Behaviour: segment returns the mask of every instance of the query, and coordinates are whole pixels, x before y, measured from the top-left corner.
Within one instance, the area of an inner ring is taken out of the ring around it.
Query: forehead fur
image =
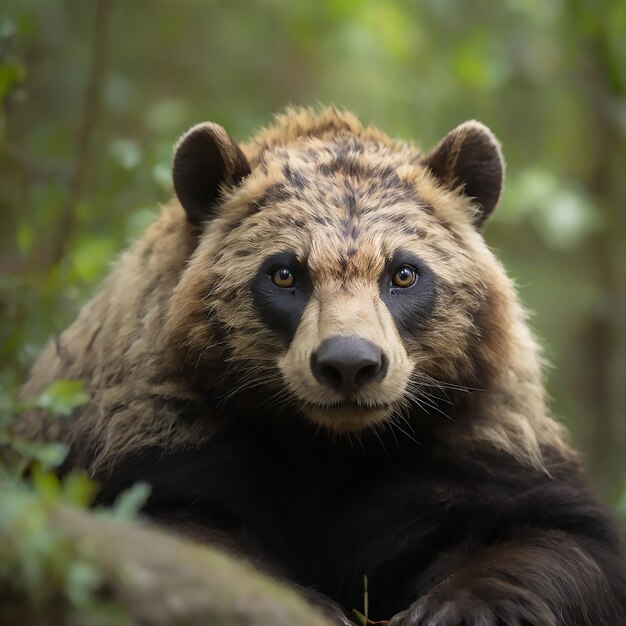
[[[276,115],[273,124],[262,130],[249,141],[241,146],[251,164],[255,164],[260,159],[264,153],[271,151],[278,147],[292,146],[303,143],[310,139],[316,139],[327,141],[347,136],[358,137],[365,141],[395,149],[407,148],[408,144],[393,140],[387,135],[374,127],[364,127],[355,115],[349,112],[339,110],[334,107],[328,107],[318,111],[308,108],[289,108],[283,113]]]
[[[242,147],[251,163],[252,171],[244,183],[226,198],[217,227],[245,257],[247,241],[266,239],[269,233],[277,243],[281,237],[289,239],[283,242],[304,255],[325,246],[329,259],[320,261],[345,272],[346,266],[363,246],[388,255],[403,242],[429,239],[436,249],[444,250],[444,242],[454,239],[459,243],[477,239],[471,220],[473,212],[471,202],[461,194],[442,185],[423,164],[421,152],[411,144],[393,140],[377,129],[363,127],[352,114],[329,108],[316,114],[307,109],[291,110],[277,117],[274,125],[264,130]]]
[[[412,143],[390,138],[387,134],[372,126],[364,126],[354,114],[330,106],[319,111],[309,108],[291,108],[276,116],[273,124],[265,128],[241,146],[253,169],[252,179],[260,181],[260,186],[280,181],[279,171],[271,167],[272,158],[280,155],[292,157],[289,166],[281,170],[284,177],[297,186],[298,182],[297,162],[299,153],[305,162],[319,158],[321,167],[336,168],[346,175],[358,175],[367,176],[377,170],[380,176],[394,172],[399,179],[418,190],[422,199],[437,209],[439,218],[450,223],[461,222],[471,225],[473,215],[475,211],[470,199],[462,194],[462,187],[451,189],[438,180],[425,165],[423,153]],[[319,153],[324,147],[328,148],[325,155]]]

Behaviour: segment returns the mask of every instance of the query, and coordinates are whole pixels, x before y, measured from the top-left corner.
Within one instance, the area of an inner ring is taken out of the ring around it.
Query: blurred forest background
[[[213,120],[223,124],[235,138],[244,139],[286,104],[332,103],[352,110],[396,137],[412,138],[427,150],[459,122],[475,117],[489,125],[502,142],[508,165],[505,197],[484,235],[516,281],[548,359],[547,381],[555,412],[570,428],[606,501],[626,512],[626,4],[621,0],[475,0],[470,2],[389,0],[153,0],[149,3],[106,0],[2,0],[0,12],[0,409],[10,412],[16,388],[46,340],[65,328],[126,244],[139,235],[171,194],[170,150],[180,134],[196,121]]]

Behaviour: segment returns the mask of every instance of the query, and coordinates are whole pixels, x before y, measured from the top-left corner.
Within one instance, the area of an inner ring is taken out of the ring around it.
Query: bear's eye
[[[281,267],[274,269],[271,273],[271,279],[276,286],[283,288],[289,288],[294,286],[295,282],[295,278],[292,272],[289,268],[285,267]]]
[[[392,278],[392,282],[394,286],[402,288],[407,288],[412,286],[416,282],[418,277],[417,270],[413,267],[409,265],[402,265],[394,274]]]

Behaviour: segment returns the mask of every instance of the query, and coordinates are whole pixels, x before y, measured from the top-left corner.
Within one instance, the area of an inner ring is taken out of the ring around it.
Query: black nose
[[[387,362],[380,348],[370,341],[363,338],[351,336],[334,336],[323,341],[311,358],[311,367],[314,375],[320,382],[348,396],[352,395],[368,383],[383,378],[387,368]]]

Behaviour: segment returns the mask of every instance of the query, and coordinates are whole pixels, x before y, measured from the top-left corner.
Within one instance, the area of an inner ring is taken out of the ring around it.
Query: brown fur
[[[276,122],[241,147],[253,169],[243,185],[227,192],[218,216],[200,231],[188,223],[178,203],[172,202],[141,239],[124,254],[94,300],[86,305],[75,323],[41,355],[21,395],[34,398],[51,381],[58,378],[85,378],[93,400],[68,422],[48,421],[38,412],[25,416],[20,428],[30,436],[58,439],[95,446],[94,469],[142,447],[157,445],[167,449],[198,445],[210,437],[214,419],[186,380],[183,365],[171,356],[173,347],[201,379],[204,363],[225,357],[222,343],[206,320],[213,315],[228,332],[229,361],[242,358],[280,378],[282,373],[290,390],[305,404],[316,397],[333,400],[310,375],[307,359],[311,349],[325,337],[357,326],[365,337],[384,336],[392,358],[392,375],[363,399],[364,404],[381,395],[397,407],[403,403],[403,386],[411,380],[462,386],[475,379],[470,351],[477,350],[490,373],[483,372],[485,388],[474,393],[482,405],[482,419],[457,430],[463,445],[489,444],[541,467],[541,445],[562,446],[560,430],[545,409],[540,356],[510,282],[472,224],[475,207],[460,189],[448,189],[424,167],[422,154],[411,145],[394,141],[374,128],[363,128],[353,115],[328,108],[318,115],[308,110],[294,110],[277,117]],[[319,290],[307,308],[296,339],[287,351],[260,323],[245,292],[247,279],[255,272],[259,257],[286,246],[306,260]],[[418,248],[424,259],[436,268],[442,287],[429,332],[404,344],[372,287],[389,254],[399,245]],[[197,419],[179,422],[171,400],[197,407]],[[332,142],[353,141],[355,151],[339,166]],[[490,332],[485,336],[478,323],[482,302],[489,302]],[[373,181],[377,171],[397,176],[393,185],[382,186]],[[346,189],[354,191],[354,210],[348,215],[341,196]],[[318,421],[332,426],[334,414],[318,410]],[[366,423],[379,423],[389,416],[374,410]],[[278,200],[270,199],[271,211],[263,206],[268,193],[278,194]],[[319,169],[338,167],[336,174],[322,177]],[[360,417],[356,415],[346,419],[345,431]]]

